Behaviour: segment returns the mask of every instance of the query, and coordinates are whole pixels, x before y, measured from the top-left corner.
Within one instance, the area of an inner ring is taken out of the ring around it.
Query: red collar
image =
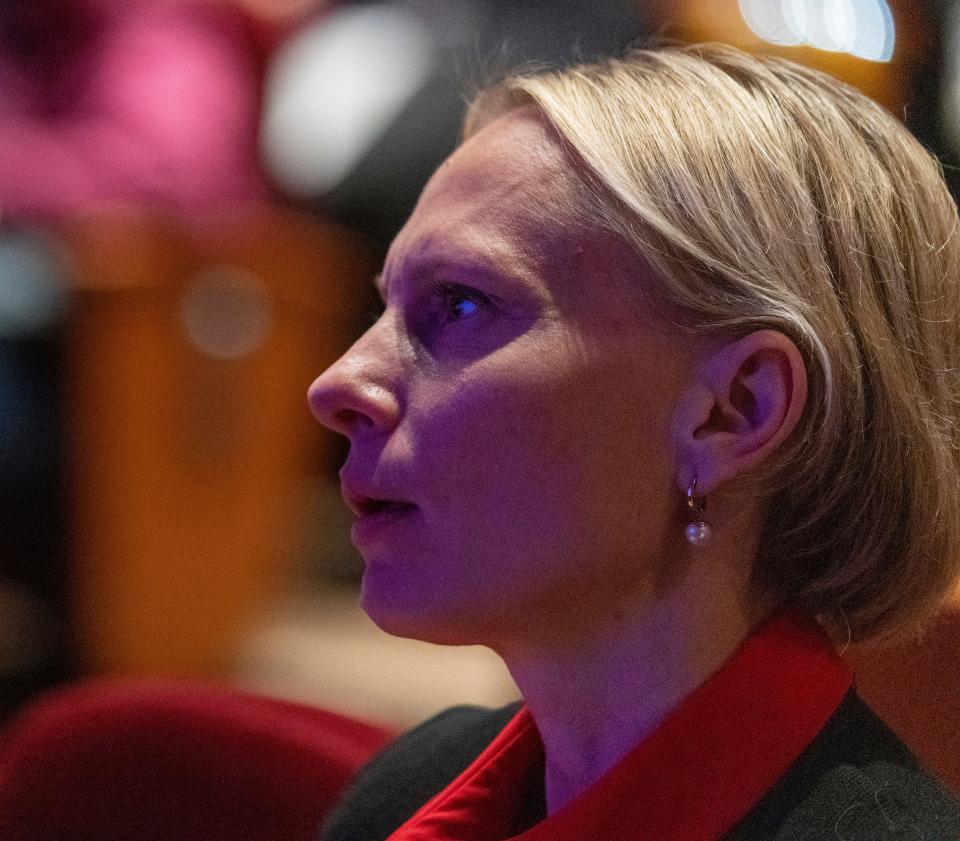
[[[852,675],[818,625],[800,611],[787,611],[770,620],[748,637],[724,665],[688,696],[667,717],[660,726],[605,775],[564,808],[517,836],[509,831],[519,806],[518,793],[530,790],[532,769],[542,769],[543,746],[529,710],[524,706],[468,768],[391,836],[388,841],[535,841],[581,841],[592,837],[611,841],[679,841],[720,837],[747,813],[797,759],[825,724],[851,685]]]

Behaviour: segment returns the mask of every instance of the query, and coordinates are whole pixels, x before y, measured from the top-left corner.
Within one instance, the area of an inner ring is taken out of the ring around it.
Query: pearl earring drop
[[[695,477],[687,492],[687,500],[688,506],[696,519],[685,527],[685,535],[688,542],[694,546],[699,546],[708,542],[712,536],[712,531],[710,525],[703,518],[706,505],[704,497],[697,501],[694,496],[698,478]]]

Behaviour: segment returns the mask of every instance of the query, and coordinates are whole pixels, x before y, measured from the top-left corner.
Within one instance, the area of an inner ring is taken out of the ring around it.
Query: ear
[[[705,351],[695,363],[690,385],[678,396],[674,414],[674,438],[678,460],[677,486],[685,493],[695,475],[697,479],[697,495],[710,493],[723,483],[748,472],[773,453],[795,428],[807,400],[807,378],[802,356],[794,343],[784,334],[768,328]]]

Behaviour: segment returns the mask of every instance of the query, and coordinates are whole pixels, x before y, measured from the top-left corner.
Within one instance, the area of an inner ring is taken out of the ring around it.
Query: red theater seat
[[[390,731],[318,709],[205,685],[155,682],[97,681],[54,692],[31,705],[5,732],[0,747],[0,839],[7,841],[170,841],[313,841],[323,816],[364,761],[394,736]]]

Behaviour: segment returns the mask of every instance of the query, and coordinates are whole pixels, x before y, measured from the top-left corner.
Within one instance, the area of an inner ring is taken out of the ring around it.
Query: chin
[[[365,575],[361,591],[360,606],[375,625],[390,635],[440,645],[488,645],[487,635],[479,628],[470,627],[463,610],[443,610],[424,604],[422,598],[419,602],[399,598],[396,591],[383,592],[371,584]]]

